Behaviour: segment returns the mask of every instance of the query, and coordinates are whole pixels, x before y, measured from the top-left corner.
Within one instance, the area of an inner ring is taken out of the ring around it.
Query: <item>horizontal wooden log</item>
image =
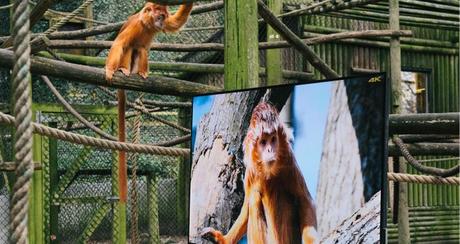
[[[390,134],[442,134],[459,135],[459,119],[460,113],[425,113],[423,114],[407,114],[401,115],[393,114],[389,116],[389,126]]]
[[[168,95],[185,96],[189,96],[206,93],[221,91],[222,89],[215,87],[177,79],[173,78],[151,75],[146,80],[137,75],[125,76],[120,72],[116,72],[110,85],[105,79],[105,73],[104,69],[69,63],[40,57],[33,57],[31,60],[31,72],[38,74],[51,76],[64,79],[71,81],[75,81],[100,86],[104,86],[122,89],[133,90]],[[7,68],[12,68],[13,62],[13,52],[4,49],[0,49],[0,67]]]
[[[442,41],[427,39],[416,38],[408,37],[411,35],[399,35],[400,39],[403,44],[416,45],[422,46],[437,47],[458,48],[458,43],[453,42],[449,41]],[[327,36],[331,34],[338,33],[345,33],[350,31],[346,29],[326,27],[311,25],[304,25],[303,28],[305,32],[310,33],[324,34]],[[389,36],[379,36],[364,36],[360,37],[355,35],[355,38],[363,38],[367,39],[380,41],[389,42],[390,38]],[[392,36],[396,38],[396,35]]]
[[[439,18],[425,18],[421,17],[405,16],[400,16],[400,20],[403,21],[418,23],[424,24],[441,25],[455,27],[458,29],[459,23],[458,21],[454,21],[446,20]],[[360,16],[365,16],[383,19],[388,19],[389,15],[384,13],[380,13],[373,11],[358,10],[352,9],[347,9],[340,12],[353,15]]]
[[[149,66],[151,70],[175,71],[180,72],[203,73],[224,73],[224,64],[213,64],[191,63],[184,63],[176,62],[178,63],[158,62],[149,62]],[[69,62],[86,65],[103,67],[105,64],[105,58],[94,57],[78,55],[60,53],[59,56],[65,60]],[[309,81],[313,79],[314,75],[313,73],[300,72],[298,71],[283,70],[282,73],[283,78],[290,80]],[[265,68],[260,68],[259,75],[263,77],[266,76],[266,72]],[[45,57],[51,58],[51,55],[46,52],[40,52],[39,55]]]
[[[381,192],[377,192],[374,196],[352,215],[344,220],[332,231],[323,238],[319,243],[379,243],[380,238],[381,210]]]
[[[372,16],[357,14],[346,12],[333,12],[326,14],[329,16],[358,20],[370,21],[384,23],[388,23],[388,18]],[[400,21],[400,25],[404,25],[429,28],[436,28],[446,30],[456,30],[459,28],[457,27],[452,25],[440,24],[435,24],[422,21],[411,21],[407,19],[409,18],[401,18]]]
[[[429,134],[425,135],[399,135],[399,136],[405,143],[422,142],[434,142],[453,143],[459,140],[459,135],[444,135]]]
[[[77,39],[108,33],[118,31],[126,21],[120,21],[122,22],[110,23],[112,24],[103,25],[91,28],[84,29],[72,31],[59,31],[52,33],[47,37],[50,39]],[[192,10],[191,15],[199,14],[203,13],[217,10],[223,8],[223,1],[215,2],[214,3],[204,4],[194,6]],[[0,37],[0,42],[4,42],[11,36]],[[33,38],[42,33],[36,33],[32,35],[32,39]]]
[[[411,143],[406,145],[409,151],[412,156],[459,156],[459,147],[458,143]],[[402,156],[401,152],[397,146],[393,144],[389,144],[389,156]]]
[[[459,21],[459,17],[458,14],[454,14],[445,12],[426,10],[419,9],[407,7],[400,7],[399,10],[400,10],[400,14],[405,15],[416,15],[426,17],[424,18],[430,17],[434,17],[438,18],[454,20],[455,21]],[[367,10],[378,11],[382,13],[388,13],[388,6],[385,6],[374,4],[370,5],[367,5],[363,8],[357,8],[357,10]]]
[[[363,38],[383,36],[396,36],[400,37],[407,36],[411,36],[412,32],[409,30],[396,31],[388,30],[369,30],[365,31],[355,31],[336,33],[301,40],[308,45],[312,45],[341,39],[356,38]],[[177,51],[181,52],[204,51],[224,51],[224,45],[219,43],[184,44],[158,43],[151,43],[151,50],[164,51]],[[99,49],[109,49],[113,42],[109,41],[83,40],[51,40],[49,43],[49,48],[70,49],[96,48]],[[264,49],[287,48],[292,46],[286,41],[275,41],[273,42],[263,42],[259,43],[259,49],[264,50]]]
[[[451,48],[433,47],[429,46],[415,45],[401,44],[401,49],[405,51],[415,52],[430,53],[444,54],[453,55],[458,55],[459,51],[458,48]],[[355,38],[351,38],[349,39],[343,39],[332,41],[334,42],[353,45],[369,47],[389,48],[389,43],[381,41],[367,40]],[[304,37],[311,38],[322,36],[321,34],[308,33],[304,33]]]
[[[151,2],[164,5],[177,5],[191,3],[198,1],[199,0],[149,0],[147,1]]]

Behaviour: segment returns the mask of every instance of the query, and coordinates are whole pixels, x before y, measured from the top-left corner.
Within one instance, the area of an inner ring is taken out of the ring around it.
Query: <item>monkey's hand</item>
[[[211,227],[207,227],[207,228],[202,229],[201,235],[203,239],[205,239],[217,244],[226,244],[226,242],[224,236],[221,232],[216,230]]]

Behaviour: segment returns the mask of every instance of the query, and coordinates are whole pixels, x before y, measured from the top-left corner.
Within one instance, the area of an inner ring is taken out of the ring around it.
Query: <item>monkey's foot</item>
[[[148,75],[148,72],[140,72],[138,73],[143,79],[147,79]]]
[[[112,70],[106,69],[105,72],[105,77],[108,83],[110,84],[113,82],[111,82],[113,77],[114,71]]]
[[[119,68],[119,69],[124,75],[129,76],[130,74],[130,70],[126,68]]]

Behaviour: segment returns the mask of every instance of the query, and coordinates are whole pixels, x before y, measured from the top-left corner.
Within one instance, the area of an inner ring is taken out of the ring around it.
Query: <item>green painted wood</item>
[[[30,188],[29,201],[28,222],[29,240],[31,243],[35,243],[40,244],[45,242],[44,235],[44,199],[43,176],[43,170],[34,170],[32,177],[32,180]],[[42,136],[35,134],[33,136],[33,144],[32,148],[33,152],[33,162],[40,163],[42,162]],[[36,113],[33,113],[32,117],[32,121],[36,121],[37,119]]]
[[[445,43],[450,42],[454,43],[458,42],[459,31],[428,27],[410,26],[402,24],[399,29],[410,30],[414,33],[411,38],[418,40],[427,40],[422,48],[427,50],[413,50],[402,48],[401,55],[401,65],[404,70],[414,70],[425,71],[429,73],[428,90],[429,112],[460,112],[460,100],[459,93],[460,87],[459,52],[453,53],[437,52],[428,50],[439,46],[438,41]],[[460,229],[459,223],[448,218],[450,216],[458,218],[458,213],[441,210],[446,207],[459,208],[460,204],[460,193],[457,186],[446,185],[442,186],[423,184],[409,184],[408,197],[411,243],[459,243],[458,231],[453,231]],[[344,42],[322,43],[314,46],[315,52],[322,57],[331,56],[334,60],[331,67],[343,76],[355,75],[350,71],[353,66],[353,55],[356,48],[366,47],[376,53],[376,57],[364,59],[364,65],[371,61],[376,62],[376,70],[390,72],[390,60],[388,47],[376,47],[362,42],[359,46]],[[329,15],[316,15],[304,17],[305,27],[316,26],[325,30],[330,30],[334,28],[342,30],[353,30],[353,20]],[[416,220],[411,220],[413,208],[427,207],[435,210],[429,212],[425,211],[426,215]],[[443,162],[423,163],[430,166],[449,168],[459,163],[457,159]],[[389,231],[390,243],[397,243],[397,230],[395,225],[389,225]],[[387,23],[364,21],[362,23],[373,23],[373,29],[389,29],[388,19]],[[408,173],[419,174],[412,167],[408,167]],[[422,160],[440,157],[416,157]],[[321,77],[318,72],[314,72],[316,80]],[[430,230],[430,228],[437,228],[438,225],[441,230]],[[390,211],[387,216],[392,216]]]
[[[459,243],[460,239],[460,230],[458,227],[460,221],[458,217],[460,212],[458,207],[451,207],[440,206],[436,207],[409,207],[409,218],[411,238],[411,243]],[[398,243],[397,225],[391,223],[391,215],[388,215],[388,243]]]
[[[176,194],[177,202],[177,222],[179,225],[181,234],[186,235],[188,230],[189,202],[190,168],[191,162],[190,157],[177,158],[179,162],[178,165],[177,190]],[[179,108],[178,120],[180,125],[187,128],[191,125],[191,108]],[[181,147],[188,148],[190,147],[190,142],[187,142],[180,145]],[[190,100],[185,98],[181,98],[181,102],[190,102]],[[182,136],[187,133],[182,132]]]
[[[149,231],[150,243],[160,243],[159,222],[159,215],[158,210],[159,212],[158,197],[158,188],[156,178],[154,175],[148,175],[147,178],[147,186],[148,208],[148,219]]]
[[[48,211],[48,222],[47,231],[44,233],[51,238],[47,239],[47,243],[59,243],[58,234],[59,233],[58,224],[59,206],[53,204],[53,193],[57,191],[58,187],[59,178],[58,171],[58,163],[57,146],[58,140],[53,138],[48,138],[48,152],[43,152],[48,154],[48,160],[45,161],[44,169],[47,173],[47,190],[46,195],[48,204],[47,205],[48,209],[44,211]],[[57,123],[50,123],[49,126],[53,128],[57,128]]]
[[[62,176],[60,181],[55,192],[53,192],[53,196],[55,199],[60,198],[65,191],[69,186],[74,179],[81,167],[87,160],[90,156],[92,152],[92,151],[91,147],[85,146],[76,159],[71,163],[64,176]]]
[[[112,243],[121,244],[126,243],[127,235],[127,212],[126,203],[121,202],[119,198],[119,190],[120,184],[119,180],[118,159],[118,151],[113,151],[112,154],[112,196],[117,199],[113,204],[113,214],[112,237]],[[117,131],[117,121],[115,116],[112,121],[112,131]]]
[[[257,0],[224,0],[225,12],[225,33],[224,42],[225,50],[224,54],[225,66],[225,82],[224,86],[226,90],[233,90],[259,86],[258,72],[253,72],[259,70],[258,43]]]
[[[110,115],[116,115],[117,113],[117,107],[115,106],[90,105],[89,105],[72,105],[79,113],[86,114]],[[46,113],[68,113],[68,112],[62,105],[58,104],[45,104],[33,103],[32,108],[32,109],[36,111],[40,111]]]
[[[92,215],[92,217],[83,232],[78,243],[87,243],[94,232],[99,225],[110,210],[112,205],[108,204],[103,204],[102,206],[95,210],[95,211]]]
[[[266,50],[266,70],[267,76],[266,81],[267,85],[277,85],[282,83],[282,58],[281,49],[274,49],[270,50]],[[267,5],[274,14],[279,14],[282,12],[282,8],[283,4],[282,1],[276,0],[268,0]],[[279,41],[281,40],[280,36],[272,27],[268,26],[267,29],[267,42],[274,41]]]

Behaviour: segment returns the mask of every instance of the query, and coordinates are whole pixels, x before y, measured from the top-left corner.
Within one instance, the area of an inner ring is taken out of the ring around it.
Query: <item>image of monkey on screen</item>
[[[379,243],[381,238],[381,197],[383,164],[385,112],[385,95],[384,82],[370,82],[368,77],[300,85],[292,85],[194,97],[193,101],[192,140],[192,154],[189,220],[189,242],[194,243],[336,243]]]

